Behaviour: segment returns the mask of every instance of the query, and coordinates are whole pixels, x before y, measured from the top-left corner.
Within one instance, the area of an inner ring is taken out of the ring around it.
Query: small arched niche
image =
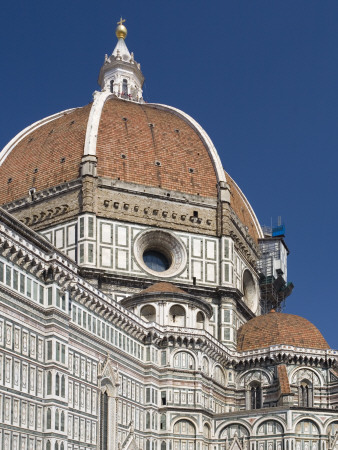
[[[205,317],[203,313],[199,311],[196,316],[196,328],[200,329],[204,329],[205,325]]]
[[[148,322],[155,322],[156,320],[156,310],[154,306],[152,305],[146,305],[141,308],[140,315],[142,319]]]
[[[257,287],[253,277],[250,271],[246,269],[243,274],[243,294],[244,292],[243,300],[248,307],[253,311],[255,312],[257,310],[258,302],[258,296]]]
[[[204,438],[209,439],[211,438],[211,434],[210,425],[206,423],[205,423],[203,427],[203,434]]]
[[[224,386],[225,384],[225,377],[223,369],[218,365],[214,367],[213,374],[214,380],[220,384]]]
[[[184,327],[186,322],[186,312],[184,308],[180,305],[172,305],[169,311],[169,324],[175,326]]]
[[[209,363],[208,359],[204,356],[202,360],[202,370],[205,375],[209,376]]]

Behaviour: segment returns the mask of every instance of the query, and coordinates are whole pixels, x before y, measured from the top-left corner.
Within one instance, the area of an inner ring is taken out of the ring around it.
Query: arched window
[[[174,424],[174,434],[177,435],[181,435],[182,437],[187,435],[190,436],[195,436],[196,432],[195,427],[193,423],[187,420],[180,420]]]
[[[161,450],[166,450],[166,442],[164,441],[162,441],[161,446]]]
[[[51,429],[51,410],[49,407],[47,410],[47,429]]]
[[[58,430],[59,430],[59,411],[60,410],[56,409],[55,414],[55,429]]]
[[[114,91],[113,87],[114,89],[114,80],[111,80],[110,83],[110,92],[113,93]]]
[[[51,450],[51,444],[49,440],[48,439],[46,446],[46,450]]]
[[[334,442],[338,433],[338,422],[336,421],[337,422],[333,422],[327,426],[327,434],[329,439],[328,444],[328,448],[336,448],[336,445],[334,445]]]
[[[61,380],[61,395],[64,399],[65,395],[65,377],[66,376],[62,375]]]
[[[209,448],[209,441],[211,437],[211,432],[209,424],[204,424],[203,428],[203,432],[204,442],[202,446],[202,449],[204,450],[208,450]]]
[[[195,436],[196,431],[195,428],[194,424],[187,420],[180,420],[174,424],[174,434],[177,435],[184,435]]]
[[[199,329],[204,329],[205,321],[205,317],[203,313],[202,312],[198,312],[196,318],[196,327]]]
[[[101,381],[100,408],[99,436],[100,450],[107,450],[113,447],[116,442],[116,419],[117,415],[116,394],[116,384],[115,377],[108,377],[110,378],[103,377]],[[96,441],[96,428],[93,424],[91,429],[92,441]],[[112,367],[110,372],[113,372]]]
[[[297,424],[296,429],[296,434],[298,435],[317,436],[319,435],[319,431],[318,427],[315,423],[310,420],[302,420]]]
[[[62,442],[60,446],[60,450],[64,450],[64,443]]]
[[[299,387],[299,406],[304,407],[312,407],[313,403],[313,395],[312,384],[307,380],[302,380]]]
[[[128,83],[127,79],[123,79],[122,90],[122,96],[125,98],[129,97],[128,96]]]
[[[54,450],[59,450],[59,446],[57,441],[56,443],[55,441]]]
[[[65,429],[65,415],[63,411],[61,413],[61,422],[60,420],[61,424],[61,431],[64,431]]]
[[[214,369],[214,373],[213,376],[216,382],[217,382],[224,386],[225,384],[225,377],[223,369],[221,367],[217,365]]]
[[[161,430],[165,430],[166,428],[166,414],[162,414],[160,420],[160,428]]]
[[[296,426],[295,430],[296,434],[295,450],[309,449],[314,450],[320,450],[319,441],[319,436],[320,432],[318,427],[315,423],[310,420],[301,420]],[[311,443],[311,448],[309,445],[309,440]]]
[[[208,359],[204,356],[202,360],[202,369],[203,373],[205,373],[208,377],[209,375],[209,363]]]
[[[260,409],[262,406],[262,392],[260,383],[256,382],[252,382],[250,386],[250,408],[253,409]]]
[[[178,305],[174,305],[170,308],[169,315],[169,320],[170,324],[176,326],[183,327],[185,326],[185,322],[186,316],[185,310],[182,306]]]
[[[211,436],[210,427],[208,424],[204,424],[203,429],[203,434],[205,438],[210,439]]]
[[[49,370],[47,373],[47,395],[51,395],[52,393],[52,374]]]
[[[147,412],[146,415],[146,429],[150,429],[150,412]]]
[[[150,305],[146,305],[141,308],[141,318],[146,321],[149,322],[155,322],[156,320],[156,310],[154,306]]]
[[[248,438],[249,434],[248,430],[243,426],[240,424],[231,424],[224,429],[221,434],[221,438],[226,440],[230,446],[235,436],[237,436],[241,442],[244,438]]]
[[[195,368],[195,361],[193,357],[190,353],[184,351],[180,351],[175,354],[173,362],[175,368],[187,369],[194,370]]]
[[[59,396],[60,394],[60,377],[58,373],[56,374],[55,383],[55,395]]]
[[[271,420],[270,420],[263,423],[258,427],[257,434],[260,435],[266,436],[275,435],[280,435],[284,433],[284,430],[282,426],[279,422]]]
[[[106,391],[102,393],[101,394],[100,404],[101,414],[101,428],[100,433],[101,447],[99,447],[103,450],[107,450],[108,448],[108,395]]]
[[[187,420],[180,420],[174,424],[174,448],[175,450],[194,449],[196,444],[195,442],[196,436],[196,429],[193,423]]]

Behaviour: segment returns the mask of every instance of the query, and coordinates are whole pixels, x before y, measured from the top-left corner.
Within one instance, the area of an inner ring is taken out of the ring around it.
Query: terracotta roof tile
[[[319,349],[329,349],[330,347],[318,329],[310,322],[306,319],[299,316],[288,314],[273,312],[268,314],[259,316],[252,319],[238,329],[237,347],[238,351],[245,351],[265,348],[274,345],[288,345],[297,347]]]
[[[39,127],[24,137],[15,147],[0,166],[0,205],[21,198],[28,197],[30,189],[34,187],[37,192],[78,178],[80,174],[80,165],[83,152],[88,118],[91,108],[91,104],[84,107],[76,109]],[[8,178],[13,179],[9,184]]]
[[[278,365],[277,368],[279,382],[281,394],[290,394],[291,392],[288,376],[285,363],[281,365]]]
[[[174,285],[170,283],[166,282],[159,282],[154,284],[146,289],[140,292],[138,295],[144,293],[176,293],[187,294],[186,292]]]
[[[110,99],[105,104],[102,112],[97,139],[98,175],[124,181],[197,195],[209,197],[217,197],[217,180],[212,161],[207,150],[199,136],[190,125],[170,111],[164,111],[150,105],[128,102],[118,99]]]

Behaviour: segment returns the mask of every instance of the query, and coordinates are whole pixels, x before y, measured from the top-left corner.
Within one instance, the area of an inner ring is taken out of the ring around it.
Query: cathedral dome
[[[217,197],[217,179],[213,161],[203,140],[193,127],[169,108],[156,105],[142,104],[119,99],[113,96],[105,101],[100,116],[96,145],[97,175],[103,177],[206,197]],[[41,121],[25,130],[13,139],[6,155],[6,148],[0,161],[1,184],[1,203],[27,196],[29,189],[33,187],[38,191],[78,178],[80,174],[81,159],[84,155],[86,135],[89,134],[88,125],[93,125],[89,119],[93,106],[90,104],[84,107],[60,113]]]
[[[223,180],[229,184],[231,191],[231,206],[256,241],[261,235],[261,230],[252,208],[234,181],[223,170],[216,152],[210,139],[198,124],[187,115],[169,106],[132,102],[120,99],[112,95],[105,100],[97,122],[97,133],[94,144],[90,136],[97,113],[92,103],[82,107],[61,112],[46,118],[28,127],[11,140],[0,154],[0,204],[4,204],[28,197],[30,189],[34,189],[38,192],[78,179],[81,175],[81,162],[86,155],[94,155],[97,159],[97,175],[103,178],[184,193],[200,197],[218,198],[218,183]]]
[[[282,313],[278,313],[272,310],[271,312],[265,315],[259,316],[252,319],[239,328],[237,338],[237,351],[244,351],[255,350],[277,345],[288,345],[296,347],[325,350],[330,348],[320,331],[310,322],[306,319],[300,316]]]
[[[102,91],[94,91],[93,102],[83,107],[66,110],[41,120],[29,126],[12,139],[0,153],[0,205],[30,199],[30,194],[52,189],[60,190],[60,185],[73,182],[88,174],[96,176],[108,187],[117,182],[135,185],[141,193],[146,187],[160,189],[163,196],[170,197],[172,192],[179,193],[181,200],[188,194],[195,200],[215,205],[218,199],[229,201],[232,209],[243,225],[243,234],[247,233],[257,242],[263,235],[260,225],[248,201],[235,183],[224,170],[218,154],[209,136],[197,122],[184,112],[166,105],[145,103],[142,96],[143,76],[139,65],[129,51],[124,40],[126,33],[118,37],[118,42],[112,54],[106,57],[98,78]],[[118,28],[124,27],[121,19]]]

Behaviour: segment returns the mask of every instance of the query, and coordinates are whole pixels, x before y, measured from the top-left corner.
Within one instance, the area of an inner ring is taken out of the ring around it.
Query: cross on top
[[[118,21],[117,23],[118,25],[122,25],[126,20],[124,18],[123,20],[121,16],[119,23]]]

